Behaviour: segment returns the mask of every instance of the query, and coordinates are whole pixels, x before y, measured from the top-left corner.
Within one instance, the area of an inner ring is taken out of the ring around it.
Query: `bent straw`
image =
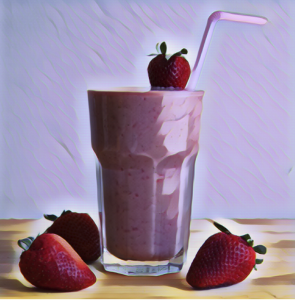
[[[248,15],[244,15],[235,13],[231,13],[222,11],[217,11],[212,13],[208,19],[207,23],[202,39],[197,58],[194,66],[188,83],[186,89],[191,91],[195,90],[200,74],[202,68],[204,63],[205,57],[207,53],[210,42],[216,23],[220,20],[222,20],[238,22],[254,24],[262,25],[266,24],[268,20],[263,17],[259,17]]]

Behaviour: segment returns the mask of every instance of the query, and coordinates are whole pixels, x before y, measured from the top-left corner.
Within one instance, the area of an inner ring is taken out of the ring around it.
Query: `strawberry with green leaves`
[[[176,53],[171,56],[166,55],[167,47],[164,41],[160,46],[161,53],[157,54],[152,54],[149,56],[157,56],[151,60],[148,66],[148,74],[150,82],[152,88],[167,88],[184,89],[187,83],[190,76],[191,70],[188,61],[181,55],[189,53],[184,47],[181,51]],[[159,53],[158,43],[156,48]]]
[[[61,237],[55,234],[42,234],[35,239],[31,237],[18,241],[18,245],[24,249],[20,258],[19,267],[21,272],[27,281],[38,288],[47,289],[58,291],[75,291],[87,288],[96,282],[96,278],[94,274],[71,246]]]
[[[86,213],[78,213],[69,211],[63,211],[60,217],[53,215],[43,215],[48,220],[53,221],[53,224],[44,232],[49,233],[53,233],[58,235],[65,239],[69,243],[85,262],[89,262],[94,261],[98,259],[100,255],[100,238],[99,231],[97,226],[91,217]]]
[[[195,289],[208,289],[217,287],[228,286],[241,282],[250,274],[253,268],[256,270],[256,265],[262,263],[263,259],[256,259],[256,252],[260,254],[265,254],[267,250],[264,246],[260,245],[253,247],[253,241],[249,234],[241,236],[234,235],[221,225],[215,222],[213,223],[221,232],[213,235],[206,240],[197,253],[191,265],[186,277],[186,281]]]

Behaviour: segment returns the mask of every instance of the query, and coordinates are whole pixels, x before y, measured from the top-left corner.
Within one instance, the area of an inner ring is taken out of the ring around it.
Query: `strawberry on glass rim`
[[[149,79],[152,89],[164,88],[177,89],[184,89],[187,83],[190,76],[191,72],[190,66],[188,62],[182,55],[189,52],[184,48],[180,51],[170,56],[166,54],[167,49],[166,42],[161,42],[160,49],[161,53],[159,53],[159,42],[156,47],[158,54],[151,54],[148,56],[157,56],[150,61],[147,69],[148,73]]]

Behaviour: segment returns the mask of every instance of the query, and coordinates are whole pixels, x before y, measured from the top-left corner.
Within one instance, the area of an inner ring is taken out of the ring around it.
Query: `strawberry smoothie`
[[[199,148],[198,144],[202,106],[203,91],[171,91],[163,90],[143,92],[130,89],[127,91],[88,91],[90,114],[92,146],[102,167],[103,195],[103,217],[104,247],[114,256],[123,260],[146,261],[159,261],[170,260],[176,256],[185,255],[188,244],[194,170],[194,164]]]

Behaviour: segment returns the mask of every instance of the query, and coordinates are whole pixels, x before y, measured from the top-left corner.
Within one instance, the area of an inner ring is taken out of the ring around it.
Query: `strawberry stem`
[[[255,261],[254,270],[258,271],[257,270],[256,265],[259,264],[261,264],[263,261],[263,259],[256,259]]]
[[[161,52],[159,50],[159,43],[157,43],[156,46],[157,53]]]
[[[69,210],[66,211],[64,210],[61,215],[61,216],[67,214],[72,212]]]
[[[248,239],[247,242],[249,246],[253,247],[254,241],[252,239]]]
[[[48,215],[44,214],[44,218],[50,221],[54,221],[53,222],[58,218],[56,215]]]
[[[166,59],[169,59],[166,57],[167,47],[167,46],[165,42],[162,42],[160,46],[159,47],[159,43],[156,44],[156,49],[158,54],[153,53],[148,55],[149,56],[156,56],[160,54],[165,55]],[[183,54],[187,54],[188,52],[188,50],[184,48],[182,49],[180,50],[182,51],[176,52],[176,53],[172,55],[168,55],[168,57],[177,56],[181,56]],[[160,52],[159,50],[160,47]]]
[[[254,246],[253,248],[256,253],[262,254],[266,254],[267,250],[267,248],[265,246],[261,245],[256,245],[258,246]]]
[[[166,55],[167,47],[165,42],[162,42],[160,46],[160,50],[163,55]]]
[[[177,52],[174,54],[172,55],[175,56],[181,56],[183,54],[187,54],[188,53],[187,49],[183,48],[181,51]]]
[[[20,247],[25,251],[29,249],[31,245],[34,240],[34,237],[27,237],[27,238],[19,240],[17,241],[19,242],[17,242]]]
[[[247,242],[249,242],[247,241],[251,239],[251,238],[249,234],[246,234],[240,237]]]
[[[52,221],[54,222],[58,217],[55,215],[48,215],[44,214],[45,219],[50,220],[48,221]],[[69,210],[66,211],[64,210],[61,215],[61,216],[67,214],[67,213],[71,213],[71,211]]]
[[[256,261],[256,264],[261,264],[263,261],[263,259],[256,259],[255,263]]]
[[[214,224],[214,226],[222,232],[226,233],[227,234],[231,234],[231,232],[226,228],[222,225],[216,222],[212,223]]]

